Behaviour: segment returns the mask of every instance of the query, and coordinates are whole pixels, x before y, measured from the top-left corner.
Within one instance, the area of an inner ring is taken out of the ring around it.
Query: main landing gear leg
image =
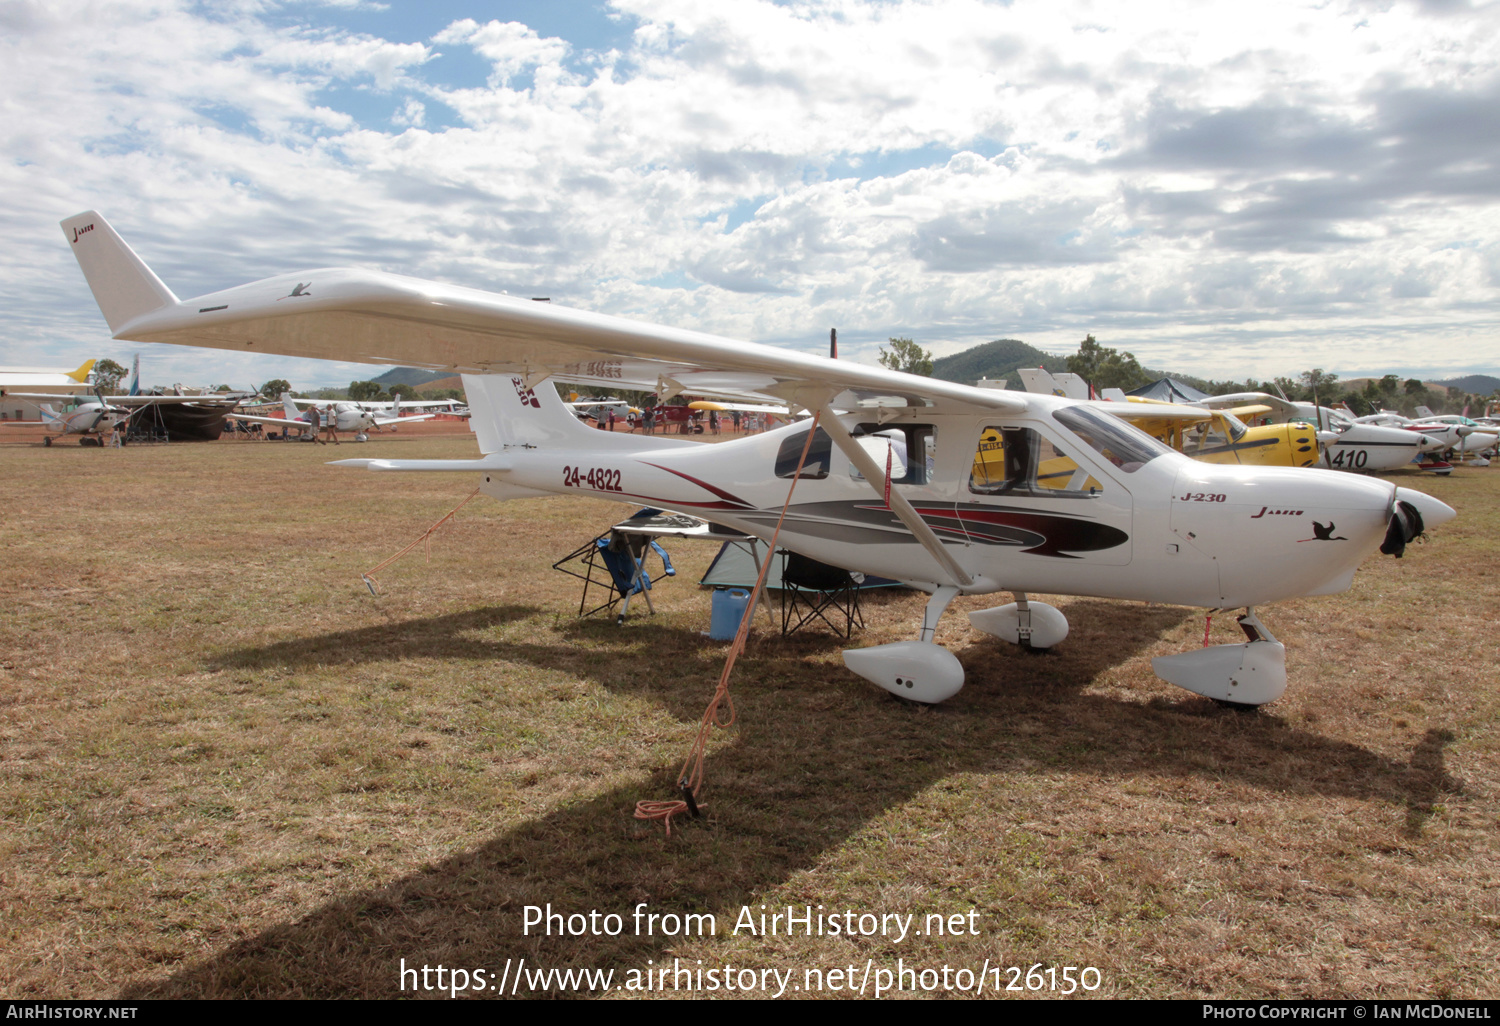
[[[923,623],[920,634],[920,642],[932,642],[937,624],[942,615],[958,593],[958,588],[954,586],[940,586],[934,591],[925,608]]]
[[[1193,652],[1154,658],[1152,662],[1154,672],[1165,681],[1232,707],[1254,708],[1274,700],[1283,694],[1286,686],[1285,648],[1257,618],[1253,606],[1236,619],[1249,640],[1245,644],[1209,646]]]
[[[843,655],[846,666],[852,671],[900,697],[929,704],[941,702],[957,693],[964,683],[964,672],[961,664],[951,652],[932,642],[938,620],[960,590],[954,586],[940,586],[935,589],[926,607],[919,640],[894,643],[866,648],[846,650]]]

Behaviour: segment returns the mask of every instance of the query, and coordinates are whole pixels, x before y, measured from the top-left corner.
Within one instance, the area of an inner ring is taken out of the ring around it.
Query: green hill
[[[1066,358],[1045,353],[1022,341],[1011,339],[1001,339],[974,347],[952,356],[934,359],[932,377],[972,385],[981,378],[999,379],[1008,378],[1010,388],[1020,388],[1019,377],[1013,372],[1022,367],[1041,367],[1053,372],[1067,371]]]
[[[1435,383],[1469,394],[1485,396],[1500,391],[1500,379],[1489,375],[1476,374]]]
[[[426,384],[438,379],[451,376],[452,371],[431,371],[412,368],[394,368],[377,377],[369,379],[383,386],[393,383],[399,383],[408,384],[414,387]]]

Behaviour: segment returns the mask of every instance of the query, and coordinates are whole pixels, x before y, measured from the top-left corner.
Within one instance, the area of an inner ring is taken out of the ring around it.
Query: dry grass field
[[[5,997],[373,997],[401,995],[400,963],[501,971],[505,966],[613,968],[619,997],[628,971],[672,964],[803,971],[839,967],[1096,966],[1101,997],[1500,996],[1500,816],[1495,637],[1500,468],[1405,480],[1452,503],[1462,514],[1398,561],[1372,555],[1351,593],[1266,608],[1262,618],[1288,646],[1289,692],[1257,715],[1228,712],[1154,678],[1148,658],[1200,643],[1201,611],[1061,597],[1074,632],[1053,655],[1030,656],[969,630],[960,602],[939,633],[967,668],[967,687],[942,707],[908,706],[843,670],[834,637],[756,632],[735,673],[739,723],[715,737],[707,758],[706,819],[663,830],[631,818],[638,798],[668,798],[726,647],[707,640],[709,597],[694,586],[714,551],[704,542],[669,545],[681,573],[655,591],[658,615],[578,621],[576,584],[549,564],[624,513],[620,505],[552,499],[471,503],[433,541],[381,575],[387,594],[372,598],[358,576],[416,536],[473,487],[459,475],[378,475],[323,466],[341,456],[459,457],[474,453],[467,436],[401,436],[353,448],[233,442],[107,449],[0,445],[0,532],[5,594],[0,630],[0,990]],[[731,936],[742,906],[976,915],[977,935],[888,938]],[[549,903],[558,911],[625,914],[618,937],[523,937],[523,907]],[[924,597],[892,592],[870,599],[863,645],[913,637]],[[636,936],[628,915],[640,901],[657,913],[714,913],[714,937]],[[1228,616],[1214,622],[1215,641],[1238,640]]]

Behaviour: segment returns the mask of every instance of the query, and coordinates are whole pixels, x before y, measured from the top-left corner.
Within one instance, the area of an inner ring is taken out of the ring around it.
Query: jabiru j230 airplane
[[[1012,643],[1043,649],[1060,643],[1069,629],[1062,611],[1027,597],[1031,591],[1141,600],[1220,609],[1247,607],[1240,620],[1249,641],[1157,658],[1153,667],[1163,679],[1219,701],[1254,706],[1276,699],[1286,687],[1285,650],[1256,617],[1255,607],[1282,599],[1346,591],[1360,562],[1376,547],[1397,556],[1423,528],[1450,520],[1455,511],[1426,494],[1380,481],[1316,470],[1203,464],[1181,455],[1087,401],[985,389],[470,289],[360,269],[325,269],[280,276],[180,301],[95,211],[63,220],[64,231],[115,338],[356,362],[390,363],[463,373],[481,456],[464,460],[357,460],[372,471],[463,471],[496,500],[560,494],[612,499],[688,512],[768,540],[785,508],[781,545],[824,562],[906,581],[932,595],[914,639],[844,652],[849,669],[895,694],[924,703],[950,699],[965,683],[960,660],[932,641],[939,619],[956,596],[1012,592],[1016,601],[968,614],[974,627]],[[817,419],[709,446],[678,438],[598,432],[581,424],[559,397],[552,381],[788,405]],[[1079,468],[1066,482],[1038,482],[1039,466],[1062,457]]]

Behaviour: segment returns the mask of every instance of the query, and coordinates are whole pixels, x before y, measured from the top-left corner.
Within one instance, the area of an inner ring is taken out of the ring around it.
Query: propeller
[[[1404,553],[1405,547],[1424,532],[1425,526],[1420,512],[1415,506],[1402,500],[1396,500],[1393,505],[1385,538],[1380,548],[1381,552],[1399,559]]]
[[[1325,466],[1332,467],[1332,463],[1329,450],[1339,437],[1339,432],[1324,424],[1323,409],[1319,401],[1316,384],[1313,389],[1313,402],[1315,414],[1315,436],[1321,452],[1322,461]]]

